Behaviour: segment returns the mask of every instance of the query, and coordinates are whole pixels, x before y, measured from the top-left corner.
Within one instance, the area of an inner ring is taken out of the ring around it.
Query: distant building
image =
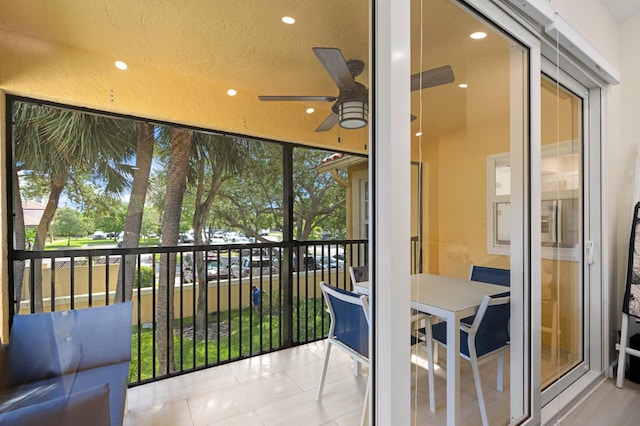
[[[33,227],[33,228],[37,227],[42,217],[45,208],[44,204],[33,201],[22,201],[22,207],[24,215],[25,226],[26,228]]]

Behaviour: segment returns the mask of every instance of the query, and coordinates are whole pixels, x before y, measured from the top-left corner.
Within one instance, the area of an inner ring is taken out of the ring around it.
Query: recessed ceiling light
[[[465,83],[462,83],[458,85],[458,87],[462,88],[466,88],[469,86]]]
[[[478,40],[481,39],[485,38],[488,35],[484,32],[475,32],[470,35],[470,38]]]
[[[306,113],[310,114],[314,112],[315,110],[316,109],[309,107],[311,108],[307,108],[306,111]]]
[[[418,132],[414,135],[417,136],[417,137],[422,136],[422,132],[418,131],[420,132]]]
[[[128,68],[126,63],[118,60],[119,61],[115,61],[114,65],[119,69],[121,70],[125,70]]]
[[[282,22],[283,22],[290,25],[295,23],[295,19],[291,17],[287,16],[283,16],[285,17],[282,17]]]
[[[227,92],[228,95],[231,96],[235,96],[237,93],[237,91],[233,89],[229,89]]]

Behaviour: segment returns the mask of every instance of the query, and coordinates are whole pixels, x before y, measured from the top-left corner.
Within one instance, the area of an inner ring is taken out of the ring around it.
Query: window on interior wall
[[[573,141],[564,141],[557,145],[542,146],[542,186],[543,190],[541,216],[541,239],[543,244],[542,253],[544,259],[574,260],[580,252],[579,248],[578,223],[574,220],[576,211],[579,206],[579,155],[576,151],[578,145]],[[511,240],[510,231],[511,219],[510,215],[511,173],[509,152],[487,156],[487,249],[490,254],[508,254]]]
[[[369,188],[368,179],[361,181],[360,186],[360,193],[361,195],[360,199],[361,203],[360,209],[361,215],[361,238],[367,238],[369,234]]]

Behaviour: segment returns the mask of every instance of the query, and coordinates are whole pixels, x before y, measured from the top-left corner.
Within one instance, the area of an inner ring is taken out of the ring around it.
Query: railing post
[[[293,208],[294,200],[293,177],[293,146],[286,144],[283,147],[283,241],[284,253],[282,258],[283,262],[281,273],[282,315],[281,319],[282,335],[282,347],[289,347],[293,345],[293,270],[292,266],[294,245],[293,236]]]

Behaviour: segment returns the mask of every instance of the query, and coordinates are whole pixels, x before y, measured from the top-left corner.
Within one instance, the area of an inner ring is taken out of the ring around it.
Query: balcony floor
[[[332,351],[323,397],[320,402],[315,399],[325,341],[321,341],[244,360],[132,388],[128,395],[129,411],[124,421],[125,426],[162,425],[194,425],[353,425],[359,423],[366,384],[366,368],[364,376],[354,377],[351,359],[338,349]],[[436,414],[428,410],[428,388],[426,362],[423,352],[419,351],[411,365],[413,390],[412,407],[417,403],[418,424],[444,424],[446,416],[445,370],[436,369]],[[489,362],[480,368],[485,380],[485,397],[492,422],[508,424],[508,380],[505,381],[505,393],[495,391],[496,362]],[[462,361],[461,365],[462,405],[461,414],[467,424],[481,423],[469,362]],[[444,359],[445,351],[440,350],[440,360]],[[508,378],[508,360],[505,374]]]
[[[168,425],[174,426],[227,425],[354,425],[359,423],[367,375],[354,377],[350,358],[337,349],[332,351],[323,398],[320,402],[315,399],[325,341],[321,341],[131,388],[128,394],[128,411],[124,421],[125,426]],[[575,409],[561,420],[563,424],[587,424],[582,421],[597,415],[611,419],[610,415],[620,411],[617,404],[628,400],[622,418],[629,420],[640,417],[640,386],[626,380],[623,390],[615,388],[613,380],[606,380],[599,386]],[[418,357],[412,355],[412,409],[418,420],[414,424],[446,424],[445,370],[436,368],[436,414],[428,410],[427,372],[423,353],[418,353]],[[503,425],[509,422],[509,371],[508,357],[505,361],[505,377],[504,392],[495,391],[496,361],[480,366],[483,383],[483,390],[491,424]],[[473,380],[469,363],[461,361],[461,423],[468,425],[481,424]],[[604,407],[599,403],[608,400],[610,404]],[[440,360],[444,359],[444,350],[440,349]]]

